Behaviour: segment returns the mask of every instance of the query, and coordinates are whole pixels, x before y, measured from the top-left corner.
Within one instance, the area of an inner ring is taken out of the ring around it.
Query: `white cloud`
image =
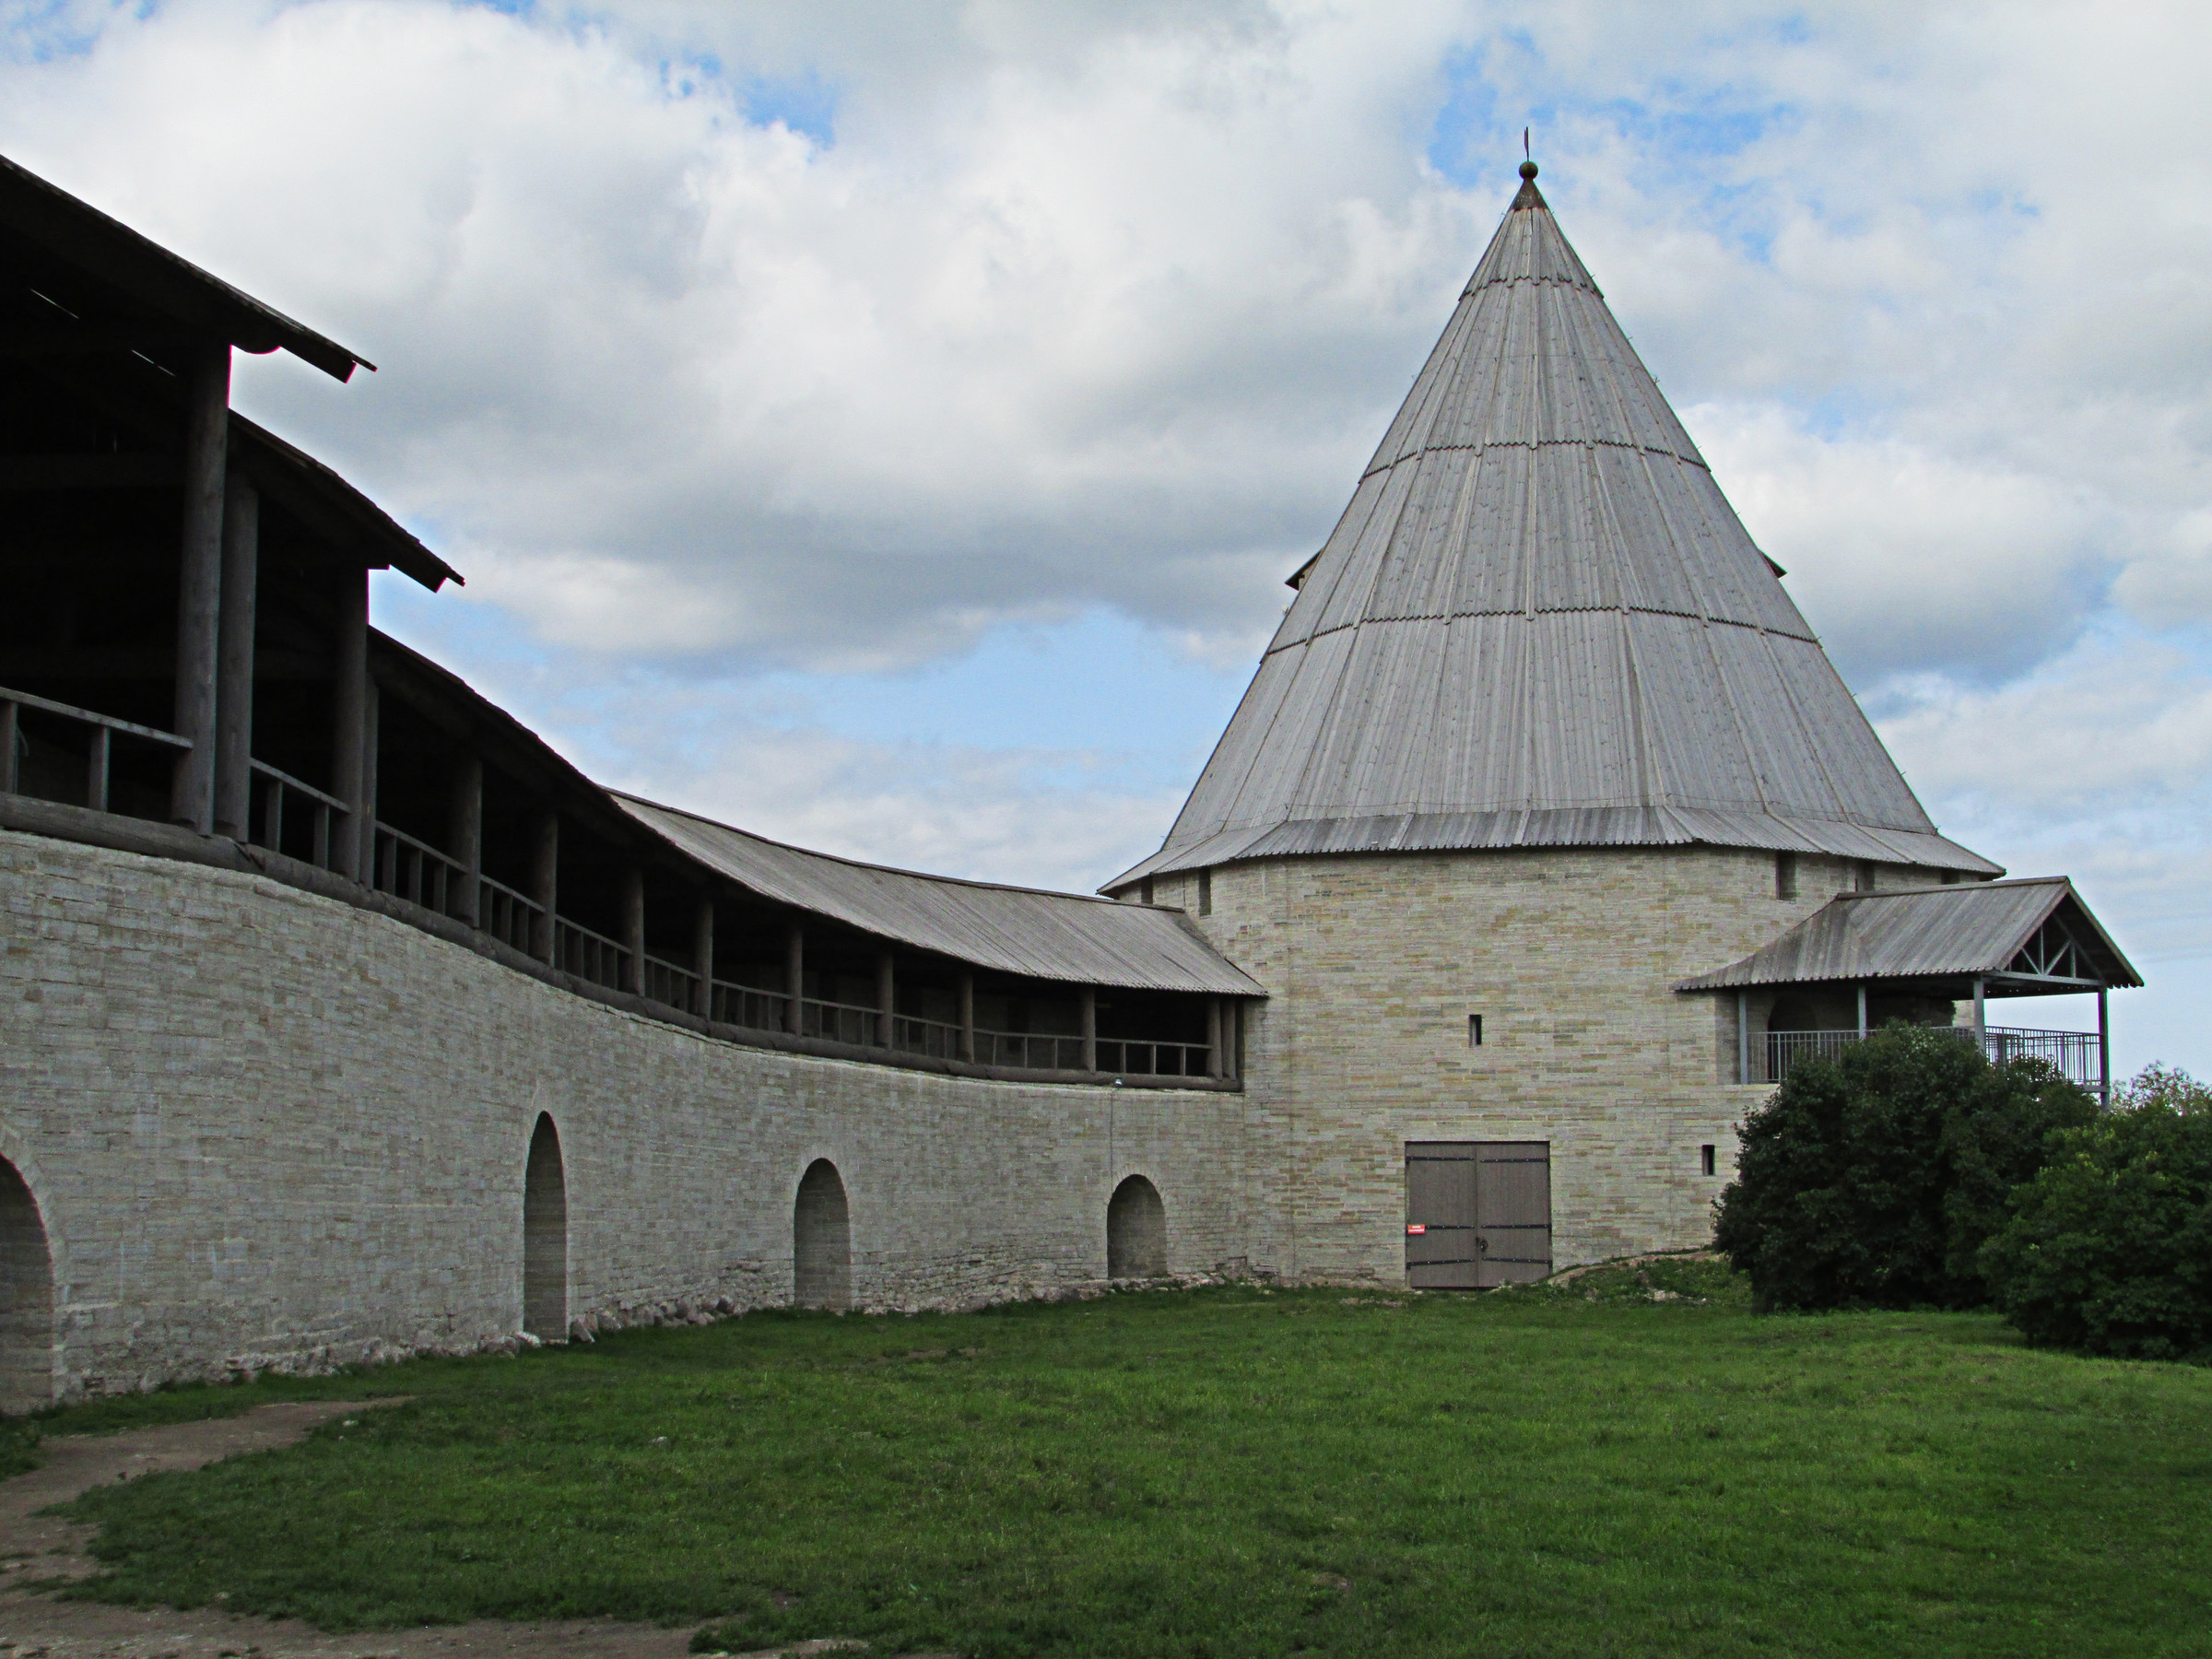
[[[1791,572],[1787,584],[1841,667],[1864,691],[1890,676],[1938,665],[1984,673],[2020,673],[2074,641],[2093,606],[2109,560],[2111,508],[2087,490],[2029,473],[1950,456],[1909,439],[1821,437],[1771,405],[1725,405],[1683,411],[1755,540]]]

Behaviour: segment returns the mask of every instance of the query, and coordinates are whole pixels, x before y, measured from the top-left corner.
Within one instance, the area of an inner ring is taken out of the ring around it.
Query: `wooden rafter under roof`
[[[1808,984],[1913,983],[1933,995],[1970,996],[1975,980],[1993,996],[2069,994],[2101,989],[2141,987],[2144,982],[2064,877],[1840,895],[1818,912],[1742,960],[1676,985],[1678,992],[1712,992]]]

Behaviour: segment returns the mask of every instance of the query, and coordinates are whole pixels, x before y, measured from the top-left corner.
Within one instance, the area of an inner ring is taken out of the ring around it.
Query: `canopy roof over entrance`
[[[1159,853],[1107,884],[1110,892],[1153,873],[1278,855],[1500,847],[1700,843],[1812,853],[1994,876],[1999,867],[1938,834],[1653,382],[1535,188],[1533,166],[1329,541],[1311,563],[1250,688]]]
[[[2140,987],[2144,982],[2064,877],[1959,884],[1914,889],[1841,895],[1759,950],[1732,965],[1677,984],[1677,992],[1704,992],[1822,983],[1909,982],[1930,996],[1962,1000],[1973,994],[1976,981],[1993,997],[2077,994],[2102,989]]]

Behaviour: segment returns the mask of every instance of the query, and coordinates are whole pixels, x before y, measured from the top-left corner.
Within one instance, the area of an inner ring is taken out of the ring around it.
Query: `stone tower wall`
[[[1735,1085],[1735,999],[1673,993],[1671,984],[1743,957],[1863,880],[1895,888],[1937,881],[1936,872],[1802,856],[1794,899],[1779,899],[1772,853],[1683,847],[1301,857],[1229,865],[1211,872],[1209,914],[1201,915],[1196,872],[1156,878],[1155,901],[1185,906],[1216,946],[1271,993],[1247,1014],[1245,1063],[1253,1129],[1254,1210],[1250,1252],[1300,1277],[1403,1280],[1404,1147],[1408,1140],[1549,1141],[1555,1267],[1708,1241],[1712,1206],[1734,1169],[1736,1123],[1770,1091]],[[1754,995],[1750,1011],[1755,1041],[1770,999]],[[1717,1174],[1701,1175],[1702,1146],[1717,1147]],[[1468,1018],[1483,1016],[1483,1045],[1470,1046]]]
[[[863,1308],[914,1309],[1064,1290],[1103,1278],[1108,1198],[1124,1176],[1145,1174],[1164,1197],[1170,1270],[1202,1274],[1245,1257],[1246,1102],[1230,1093],[1018,1084],[939,1076],[723,1042],[584,1000],[397,922],[251,876],[0,831],[0,1150],[35,1196],[53,1265],[55,1393],[61,1397],[271,1366],[311,1369],[406,1351],[464,1351],[509,1337],[523,1326],[524,1169],[538,1113],[552,1115],[565,1167],[569,1314],[619,1322],[685,1308],[779,1306],[792,1299],[794,1194],[813,1159],[832,1159],[850,1195],[853,1295]]]

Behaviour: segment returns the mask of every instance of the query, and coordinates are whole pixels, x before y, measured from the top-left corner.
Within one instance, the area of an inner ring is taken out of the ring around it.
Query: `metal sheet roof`
[[[1265,990],[1216,953],[1182,912],[1056,892],[977,883],[863,864],[779,843],[673,808],[609,791],[623,810],[688,855],[762,896],[825,915],[882,938],[947,956],[976,966],[1041,980],[1127,988],[1262,997]]]
[[[368,360],[226,282],[6,158],[0,156],[0,225],[90,272],[141,304],[253,354],[283,348],[342,382],[359,366],[375,369]]]
[[[2046,922],[2058,915],[2106,986],[2140,986],[2142,981],[2064,877],[1969,883],[1924,888],[1842,895],[1742,961],[1677,984],[1679,991],[1710,991],[1792,983],[2001,976]]]
[[[1829,853],[1995,875],[1999,866],[1939,836],[1630,346],[1530,179],[1512,204],[1328,543],[1312,563],[1258,672],[1159,853],[1108,884],[1110,889],[1152,872],[1300,852],[1692,841]]]

